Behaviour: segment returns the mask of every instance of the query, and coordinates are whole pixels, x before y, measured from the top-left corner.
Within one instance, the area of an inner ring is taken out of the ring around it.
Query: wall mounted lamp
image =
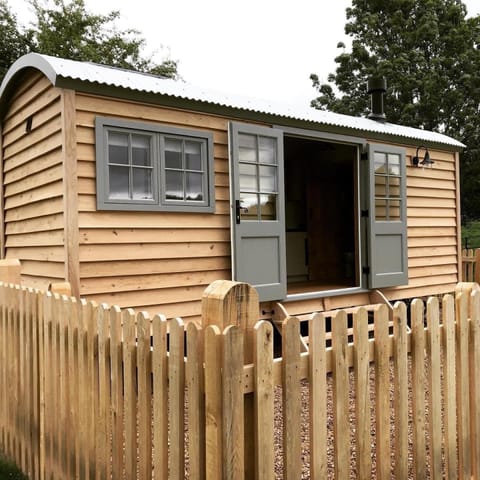
[[[414,157],[413,156],[411,161],[412,165],[417,167],[421,165],[421,166],[426,167],[430,167],[432,166],[434,162],[430,157],[428,149],[424,146],[419,146],[416,151],[416,155]],[[419,152],[421,148],[425,149],[425,154],[423,160],[420,161]]]

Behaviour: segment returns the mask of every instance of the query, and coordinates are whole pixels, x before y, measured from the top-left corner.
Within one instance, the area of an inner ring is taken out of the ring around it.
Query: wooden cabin
[[[70,282],[75,296],[192,321],[199,318],[202,292],[217,278],[244,281],[256,286],[261,302],[261,316],[269,317],[278,303],[288,309],[296,304],[312,311],[362,304],[375,292],[392,300],[452,292],[461,275],[459,166],[458,155],[464,145],[444,135],[374,120],[223,95],[152,75],[29,53],[12,65],[0,88],[1,156],[1,257],[21,260],[23,284],[42,289],[55,282]],[[434,164],[424,166],[427,151]]]

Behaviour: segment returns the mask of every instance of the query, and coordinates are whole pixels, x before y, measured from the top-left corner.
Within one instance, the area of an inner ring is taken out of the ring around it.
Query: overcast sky
[[[334,58],[340,51],[336,48],[338,41],[350,42],[343,32],[346,21],[345,10],[352,0],[244,0],[240,1],[220,0],[84,0],[92,13],[106,13],[112,10],[118,10],[122,13],[118,26],[122,28],[130,27],[139,30],[146,39],[149,50],[160,52],[156,59],[160,60],[163,54],[179,61],[178,69],[181,76],[187,82],[225,92],[307,105],[316,94],[309,79],[310,73],[317,73],[322,81],[326,81],[329,73],[335,70]],[[13,10],[17,12],[19,23],[27,23],[31,18],[26,1],[20,0],[9,0]],[[464,0],[470,15],[480,14],[480,0]]]

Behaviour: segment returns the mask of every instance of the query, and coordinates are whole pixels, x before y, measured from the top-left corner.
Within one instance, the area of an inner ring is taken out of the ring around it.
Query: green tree
[[[30,39],[28,35],[21,32],[19,28],[16,16],[13,14],[5,0],[0,0],[0,78],[2,78],[12,63],[19,57],[29,51],[30,43]]]
[[[84,0],[33,0],[29,2],[33,8],[35,19],[30,27],[20,26],[8,6],[6,0],[0,0],[0,37],[1,53],[5,49],[7,55],[1,56],[0,73],[1,78],[13,61],[24,53],[34,52],[82,61],[88,61],[160,75],[171,78],[178,78],[177,63],[169,58],[157,64],[152,57],[142,54],[147,42],[136,29],[119,30],[115,23],[120,17],[119,11],[113,11],[105,15],[93,14],[86,9]]]
[[[370,105],[366,89],[367,79],[372,76],[385,76],[388,84],[385,109],[387,121],[440,132],[452,136],[466,144],[468,148],[462,158],[463,189],[464,199],[471,194],[471,186],[480,183],[467,178],[469,174],[478,172],[474,158],[479,158],[480,132],[480,17],[466,18],[466,6],[459,0],[352,0],[352,7],[346,10],[347,21],[344,32],[352,38],[351,52],[347,50],[342,42],[337,45],[342,50],[335,60],[337,65],[336,72],[329,75],[328,83],[322,84],[317,75],[312,74],[311,78],[319,93],[318,97],[312,101],[312,106],[337,112],[356,115],[364,115],[369,111]],[[471,203],[464,202],[464,210],[467,215],[480,216],[480,210]],[[332,85],[336,86],[338,95]]]

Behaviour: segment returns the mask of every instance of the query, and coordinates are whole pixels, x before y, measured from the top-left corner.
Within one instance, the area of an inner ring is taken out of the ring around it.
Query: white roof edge
[[[96,64],[65,59],[34,53],[30,53],[20,58],[12,65],[4,78],[0,87],[0,103],[10,82],[22,70],[29,67],[38,69],[56,86],[63,79],[116,87],[141,92],[164,95],[185,100],[198,101],[218,106],[239,109],[254,113],[272,115],[310,123],[327,125],[409,139],[446,145],[460,149],[466,146],[453,138],[443,134],[410,127],[374,121],[367,118],[350,116],[294,105],[277,102],[272,102],[200,88],[186,83],[143,73]]]
[[[0,98],[2,97],[6,88],[13,78],[22,70],[26,68],[35,68],[41,71],[50,81],[54,86],[56,83],[57,71],[49,60],[55,57],[51,57],[35,53],[29,53],[16,60],[11,66],[4,77],[0,86]]]

